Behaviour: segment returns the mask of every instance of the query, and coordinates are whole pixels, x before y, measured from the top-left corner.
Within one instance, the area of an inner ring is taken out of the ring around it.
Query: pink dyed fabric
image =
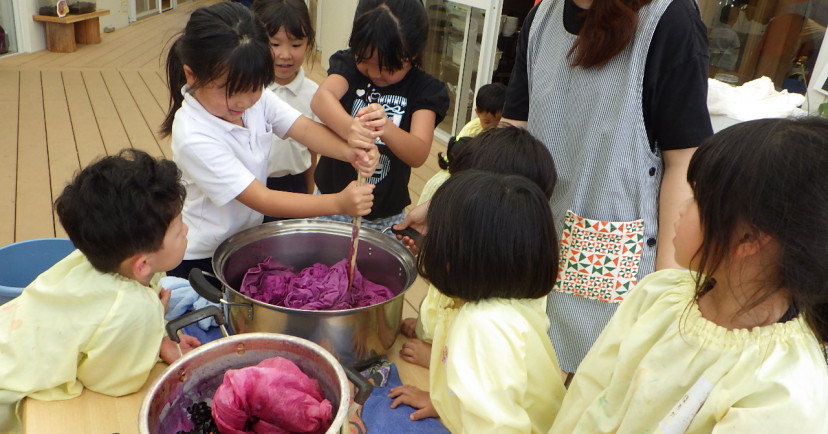
[[[243,279],[240,292],[249,297],[273,305],[306,310],[340,310],[375,305],[391,298],[395,295],[386,287],[364,279],[356,267],[353,288],[348,292],[347,258],[329,267],[322,264],[315,264],[296,273],[293,269],[285,266],[268,257],[259,265],[248,270]]]
[[[212,403],[212,416],[221,434],[272,433],[323,433],[329,428],[332,420],[332,404],[322,396],[321,388],[316,380],[307,376],[293,362],[281,357],[276,357],[264,360],[255,366],[226,371],[223,381],[215,393]]]

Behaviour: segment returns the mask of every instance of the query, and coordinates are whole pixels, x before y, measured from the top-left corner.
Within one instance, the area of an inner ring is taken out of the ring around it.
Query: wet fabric
[[[386,287],[365,279],[355,266],[353,288],[348,291],[348,261],[344,259],[329,267],[318,263],[302,270],[297,273],[290,267],[285,266],[269,257],[255,267],[248,270],[243,279],[240,292],[249,297],[272,305],[305,310],[342,310],[375,305],[391,298],[395,295]]]
[[[332,405],[323,395],[317,380],[309,377],[304,373],[291,361],[280,356],[264,360],[257,365],[240,369],[231,369],[226,372],[222,383],[216,391],[212,403],[212,416],[221,433],[226,434],[260,433],[321,433],[327,430],[332,420]]]

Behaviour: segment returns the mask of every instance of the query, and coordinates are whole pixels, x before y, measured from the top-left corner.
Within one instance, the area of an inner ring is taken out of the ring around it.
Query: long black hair
[[[167,56],[166,70],[170,94],[170,107],[161,127],[161,134],[167,136],[171,134],[175,113],[181,106],[183,99],[181,88],[187,82],[182,66],[186,65],[192,70],[196,80],[193,88],[201,87],[226,75],[226,91],[228,96],[241,92],[261,89],[272,81],[274,76],[274,68],[269,43],[269,37],[263,25],[250,10],[238,3],[232,2],[224,2],[199,8],[192,13],[183,32],[172,45]]]
[[[828,341],[828,231],[824,228],[828,219],[828,120],[816,117],[797,119],[765,119],[739,123],[716,134],[701,144],[691,160],[687,177],[698,205],[703,241],[693,260],[694,267],[700,272],[696,287],[696,298],[700,296],[715,284],[710,275],[726,263],[729,252],[741,232],[737,230],[745,225],[770,236],[779,244],[779,258],[771,263],[762,277],[765,284],[764,290],[744,306],[745,311],[759,304],[774,293],[784,289],[789,293],[794,307],[801,311],[818,338],[824,342]]]

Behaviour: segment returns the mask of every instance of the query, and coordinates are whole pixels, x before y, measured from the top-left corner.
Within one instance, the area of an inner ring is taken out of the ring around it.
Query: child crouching
[[[137,391],[146,381],[150,371],[160,358],[169,364],[179,356],[176,346],[165,334],[164,310],[170,293],[161,289],[157,284],[163,272],[176,266],[181,260],[187,244],[187,227],[180,218],[185,193],[177,166],[172,161],[154,159],[142,151],[126,150],[115,156],[105,157],[82,170],[62,192],[55,204],[59,219],[77,250],[43,273],[17,297],[0,307],[0,432],[17,432],[21,429],[16,409],[25,396],[43,400],[62,400],[78,396],[84,387],[106,395],[120,396]],[[182,350],[186,352],[200,344],[194,337],[182,336]]]

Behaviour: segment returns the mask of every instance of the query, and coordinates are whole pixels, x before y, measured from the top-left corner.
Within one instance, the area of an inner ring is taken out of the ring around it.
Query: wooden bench
[[[54,52],[74,52],[77,48],[76,43],[91,44],[101,43],[99,17],[107,15],[111,12],[105,9],[101,9],[93,12],[81,14],[70,14],[62,17],[43,15],[33,15],[34,21],[44,22],[46,30],[47,50]]]

